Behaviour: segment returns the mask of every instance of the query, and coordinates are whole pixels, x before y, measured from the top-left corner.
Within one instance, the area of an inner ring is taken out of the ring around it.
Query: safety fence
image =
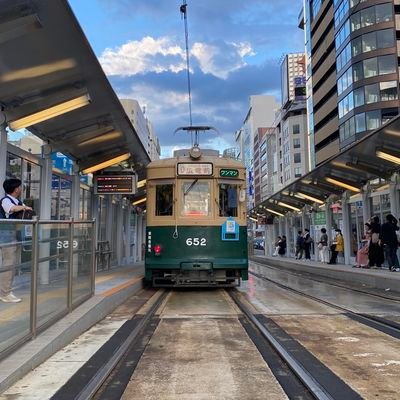
[[[96,228],[94,221],[55,220],[0,220],[0,358],[3,358],[24,342],[32,338],[85,301],[94,294],[95,280],[95,256],[96,252],[95,237]]]

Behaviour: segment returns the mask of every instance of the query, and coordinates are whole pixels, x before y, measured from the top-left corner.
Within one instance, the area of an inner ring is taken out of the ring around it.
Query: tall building
[[[366,0],[305,0],[303,16],[298,25],[305,28],[307,84],[308,129],[310,134],[310,151],[312,166],[317,165],[380,126],[399,113],[399,103],[398,52],[396,36],[400,34],[400,1]]]
[[[151,160],[159,159],[160,155],[160,147],[158,139],[155,134],[151,122],[146,118],[145,113],[145,108],[143,111],[137,100],[132,99],[119,99],[127,115],[135,129],[139,138],[147,152]]]
[[[246,166],[248,183],[247,181],[248,191],[248,208],[252,209],[255,203],[254,198],[254,172],[253,168],[254,164],[254,141],[258,128],[271,127],[274,120],[275,113],[279,106],[275,99],[275,97],[270,95],[254,95],[250,97],[250,103],[248,112],[241,128],[236,134],[236,139],[242,141],[243,145],[243,150],[242,159]]]
[[[305,53],[291,53],[284,56],[281,65],[281,96],[282,106],[285,107],[289,101],[298,100],[306,100],[306,90],[305,67]]]

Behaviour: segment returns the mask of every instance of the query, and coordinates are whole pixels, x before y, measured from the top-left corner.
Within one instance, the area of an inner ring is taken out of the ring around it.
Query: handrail
[[[66,312],[70,312],[80,304],[85,299],[94,295],[95,282],[96,224],[95,220],[41,220],[37,219],[29,220],[7,220],[0,220],[0,257],[3,257],[2,251],[16,255],[10,265],[0,263],[0,279],[21,269],[20,280],[22,287],[15,289],[21,293],[24,301],[29,301],[29,334],[22,337],[17,335],[11,336],[3,342],[5,347],[0,346],[0,359],[7,355],[13,347],[21,342],[35,337],[47,323],[48,315],[53,319],[61,318]],[[49,291],[66,300],[59,302],[46,302],[43,294]],[[60,279],[64,280],[67,275],[66,295],[64,289],[58,292]],[[17,233],[23,232],[22,239],[18,240]],[[2,307],[12,307],[12,304],[8,305],[0,302]],[[86,277],[80,280],[81,275]],[[26,296],[28,290],[29,296]]]

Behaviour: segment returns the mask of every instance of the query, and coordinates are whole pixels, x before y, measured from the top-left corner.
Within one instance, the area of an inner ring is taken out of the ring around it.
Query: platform
[[[144,270],[142,262],[131,266],[117,268],[106,272],[97,274],[96,279],[95,295],[35,338],[29,341],[16,351],[0,362],[0,393],[6,389],[30,371],[39,365],[56,352],[72,341],[92,326],[104,318],[118,306],[143,287],[143,276]],[[3,312],[8,313],[8,308],[0,311],[0,320],[4,318]]]
[[[343,265],[339,264],[331,265],[311,260],[297,260],[293,258],[285,257],[253,256],[249,259],[262,264],[265,264],[295,272],[299,272],[321,277],[339,283],[354,287],[359,287],[366,291],[374,292],[375,293],[384,291],[386,295],[391,295],[396,298],[400,298],[400,272],[390,272],[387,268],[377,269],[370,268],[370,269],[353,268],[348,265]]]

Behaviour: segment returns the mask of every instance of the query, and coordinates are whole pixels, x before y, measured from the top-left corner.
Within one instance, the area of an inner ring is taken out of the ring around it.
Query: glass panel
[[[380,110],[374,110],[376,111],[371,111],[366,113],[366,124],[367,130],[371,130],[379,128],[379,127],[381,123],[381,114]]]
[[[156,197],[155,202],[156,200],[155,215],[158,216],[164,216],[173,215],[173,185],[171,184],[156,185]]]
[[[28,245],[22,246],[17,235],[21,232],[21,224],[14,223],[4,220],[0,220],[0,296],[8,298],[11,292],[17,299],[21,299],[19,304],[12,303],[0,302],[0,310],[1,314],[0,327],[0,353],[21,339],[29,335],[30,331],[30,301],[31,279],[31,251],[27,252],[24,250],[31,250]],[[31,228],[31,225],[23,225],[22,230],[26,226]]]
[[[378,48],[382,48],[393,47],[394,45],[394,33],[392,29],[388,29],[386,30],[376,31],[377,37],[377,46]]]
[[[390,81],[388,82],[380,82],[380,97],[381,101],[397,100],[398,96],[397,81]]]
[[[353,65],[353,74],[354,82],[359,81],[357,80],[363,79],[363,64],[364,63],[360,62]]]
[[[365,113],[362,113],[355,115],[355,123],[356,133],[364,132],[366,130],[365,119]]]
[[[378,75],[378,67],[377,58],[371,58],[363,61],[363,64],[364,78],[366,78]]]
[[[10,153],[7,153],[6,177],[7,179],[12,178],[14,178],[21,179],[22,175],[22,160],[21,158]]]
[[[71,191],[72,185],[71,181],[61,178],[60,181],[60,212],[59,219],[62,220],[69,219],[71,215],[71,209],[70,211],[71,201]]]
[[[219,184],[219,216],[226,216],[237,217],[238,213],[238,189],[237,185],[233,184]]]
[[[355,120],[353,116],[351,119],[350,117],[349,124],[349,137],[354,136],[355,134]]]
[[[380,75],[392,73],[396,72],[396,61],[394,56],[393,55],[389,55],[387,56],[383,56],[379,57],[379,73]]]
[[[93,262],[92,255],[93,226],[90,224],[74,224],[74,240],[73,245],[74,249],[73,260],[73,280],[72,303],[75,304],[82,300],[85,297],[91,295],[91,270]]]
[[[45,324],[49,320],[67,309],[67,295],[69,255],[68,251],[69,245],[69,233],[68,224],[39,224],[39,257],[38,292],[38,306],[37,310],[38,326]]]
[[[362,53],[362,36],[360,36],[351,41],[352,48],[352,52],[353,56],[356,56]]]
[[[25,204],[33,208],[36,214],[39,215],[40,205],[40,181],[41,169],[39,165],[32,163],[28,161],[24,160],[23,165],[22,181],[23,183],[23,192],[22,197]]]
[[[376,16],[376,23],[387,22],[392,20],[393,10],[393,8],[392,3],[387,3],[378,5],[375,6]]]
[[[378,102],[379,100],[379,85],[377,84],[372,84],[374,85],[369,85],[365,86],[365,102],[366,104]]]
[[[375,24],[375,8],[373,7],[371,7],[360,11],[361,19],[361,27],[364,27],[369,26]]]
[[[354,99],[355,107],[358,107],[364,105],[364,87],[363,89],[362,87],[355,90],[354,91]]]
[[[197,178],[192,181],[186,182],[182,182],[182,205],[181,216],[206,216],[210,215],[211,211],[210,196],[210,185],[209,181],[199,181]]]
[[[362,51],[364,52],[368,52],[376,49],[377,46],[376,41],[376,32],[372,32],[362,36]]]
[[[360,13],[355,13],[357,14],[353,14],[350,19],[351,23],[351,31],[353,32],[359,29],[360,29],[361,25],[360,18]]]

